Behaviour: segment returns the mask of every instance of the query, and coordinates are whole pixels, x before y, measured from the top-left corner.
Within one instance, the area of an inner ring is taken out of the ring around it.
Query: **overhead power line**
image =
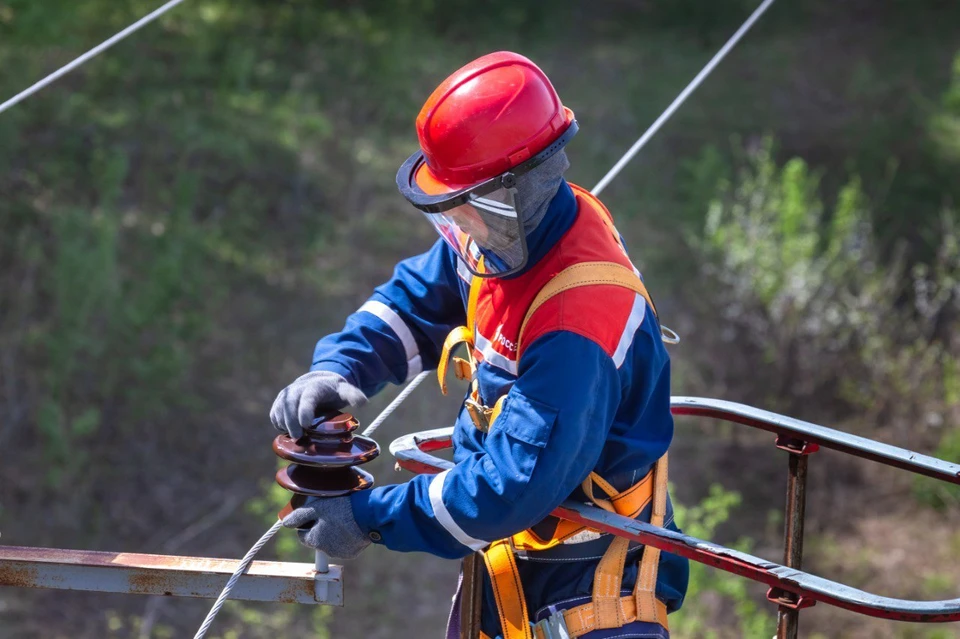
[[[633,157],[637,154],[702,82],[707,77],[774,1],[775,0],[764,0],[733,35],[648,129],[641,136],[596,185],[591,191],[595,196],[605,189]]]
[[[1,104],[0,105],[0,113],[2,113],[85,63],[94,57],[161,16],[186,0],[171,0],[165,4],[100,44]]]

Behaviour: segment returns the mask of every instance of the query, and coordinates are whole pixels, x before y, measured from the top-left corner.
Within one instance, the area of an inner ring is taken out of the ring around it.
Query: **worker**
[[[481,57],[453,73],[429,97],[415,122],[420,148],[401,167],[396,177],[400,193],[439,231],[440,239],[425,253],[399,262],[392,276],[347,321],[344,329],[317,342],[311,369],[279,394],[271,410],[272,423],[297,438],[318,412],[359,405],[389,383],[400,384],[425,370],[439,369],[443,391],[449,370],[470,384],[453,433],[454,466],[443,472],[338,498],[312,499],[284,519],[283,525],[298,529],[302,543],[340,558],[353,558],[372,542],[397,551],[419,551],[456,559],[483,550],[485,565],[481,625],[484,637],[668,637],[666,613],[680,607],[687,587],[687,560],[550,516],[568,498],[676,530],[666,490],[666,453],[674,432],[670,408],[670,366],[654,304],[626,252],[608,211],[593,195],[563,179],[569,164],[564,148],[577,131],[577,123],[542,70],[521,54],[498,52]],[[459,596],[455,599],[449,636],[458,636]],[[451,356],[460,343],[466,345],[466,359]]]

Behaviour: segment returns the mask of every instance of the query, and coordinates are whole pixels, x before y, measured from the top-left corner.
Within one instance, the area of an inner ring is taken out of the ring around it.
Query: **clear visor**
[[[466,203],[439,213],[424,213],[444,240],[450,245],[471,272],[482,277],[502,276],[517,271],[523,267],[527,260],[527,251],[522,222],[515,207],[515,189],[501,188],[482,196],[470,195]]]

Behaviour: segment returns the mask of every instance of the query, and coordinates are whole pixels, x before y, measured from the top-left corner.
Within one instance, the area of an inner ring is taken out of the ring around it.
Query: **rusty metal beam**
[[[183,556],[104,552],[8,546],[0,546],[0,586],[43,588],[150,595],[216,598],[239,564],[237,560]],[[310,604],[343,605],[341,566],[329,565],[329,572],[318,574],[313,564],[266,561],[254,561],[239,581],[230,598],[242,600]]]
[[[465,558],[462,563],[462,578],[460,608],[460,639],[479,639],[480,634],[483,582],[485,567],[483,556],[480,552],[475,552]]]
[[[785,511],[784,542],[784,566],[800,570],[802,566],[805,516],[806,487],[809,456],[791,452],[788,461],[788,481]],[[778,629],[777,639],[797,639],[799,630],[799,600],[795,597],[790,597],[791,601],[778,604]]]

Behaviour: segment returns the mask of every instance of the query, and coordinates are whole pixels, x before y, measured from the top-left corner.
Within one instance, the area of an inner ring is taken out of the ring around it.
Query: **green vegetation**
[[[274,469],[265,414],[276,391],[305,368],[313,339],[337,327],[400,258],[428,246],[432,234],[394,193],[393,172],[415,143],[412,122],[424,98],[442,77],[470,58],[502,47],[519,50],[543,65],[580,121],[582,132],[570,147],[572,181],[590,186],[673,98],[756,3],[743,0],[532,3],[417,0],[347,3],[194,0],[0,117],[0,471],[0,528],[4,543],[240,556],[284,498],[267,484]],[[960,371],[957,367],[960,287],[960,80],[955,3],[899,1],[873,7],[816,0],[776,6],[604,195],[656,297],[686,340],[675,352],[678,394],[722,395],[816,420],[956,461],[960,459]],[[452,582],[447,563],[370,553],[349,568],[357,580],[346,610],[333,612],[232,604],[217,627],[224,638],[331,632],[331,636],[395,636],[382,620],[419,624],[438,634]],[[148,0],[0,0],[0,99],[4,99],[156,7]],[[165,601],[150,623],[142,601],[14,591],[0,601],[0,637],[183,636],[203,618],[206,602]],[[747,457],[728,430],[716,457],[673,460],[678,500],[701,505],[677,511],[690,533],[764,550],[777,541],[776,527],[746,528],[771,508],[731,482],[770,483],[769,447]],[[959,494],[929,480],[877,481],[856,471],[849,485],[830,486],[833,496],[850,492],[842,528],[831,510],[811,508],[810,534],[857,535],[873,500],[884,499],[884,515],[920,508],[936,520],[923,531],[902,515],[903,537],[954,529]],[[771,636],[769,608],[743,581],[696,566],[688,604],[674,626],[677,636]],[[446,422],[447,405],[420,391],[390,433]],[[960,576],[947,565],[919,573],[911,589],[947,590]],[[246,506],[224,511],[217,525],[184,542],[177,535],[233,498]],[[840,612],[808,630],[829,637],[859,621]],[[279,557],[306,557],[290,535],[282,535],[269,551]],[[677,445],[698,441],[703,433],[680,425]],[[54,605],[62,614],[37,625],[38,612]],[[395,570],[417,585],[396,592]],[[377,480],[390,481],[389,464],[383,461]],[[696,493],[719,480],[727,489]],[[897,636],[885,625],[870,636]]]
[[[832,211],[827,208],[820,193],[821,176],[812,172],[803,158],[792,158],[780,167],[773,158],[771,143],[765,141],[756,150],[741,153],[736,180],[722,180],[708,210],[704,240],[698,243],[705,275],[715,284],[726,330],[738,331],[737,347],[755,347],[764,360],[763,398],[769,404],[795,409],[820,397],[846,404],[847,410],[872,411],[879,396],[899,405],[874,414],[879,421],[910,420],[914,427],[917,413],[947,410],[956,403],[955,354],[944,327],[957,312],[960,275],[960,240],[951,211],[944,212],[932,262],[907,267],[901,253],[886,261],[872,227],[872,207],[857,176],[840,186]]]
[[[671,635],[680,639],[689,638],[720,639],[726,637],[770,637],[776,633],[776,617],[769,609],[761,606],[751,592],[753,588],[744,580],[729,573],[713,570],[702,564],[691,562],[690,583],[684,607],[671,618]],[[675,506],[676,520],[685,533],[701,539],[713,539],[718,527],[729,520],[735,510],[742,505],[740,495],[723,489],[719,484],[713,484],[708,495],[695,507]],[[751,552],[753,544],[748,537],[730,546],[744,552]]]

